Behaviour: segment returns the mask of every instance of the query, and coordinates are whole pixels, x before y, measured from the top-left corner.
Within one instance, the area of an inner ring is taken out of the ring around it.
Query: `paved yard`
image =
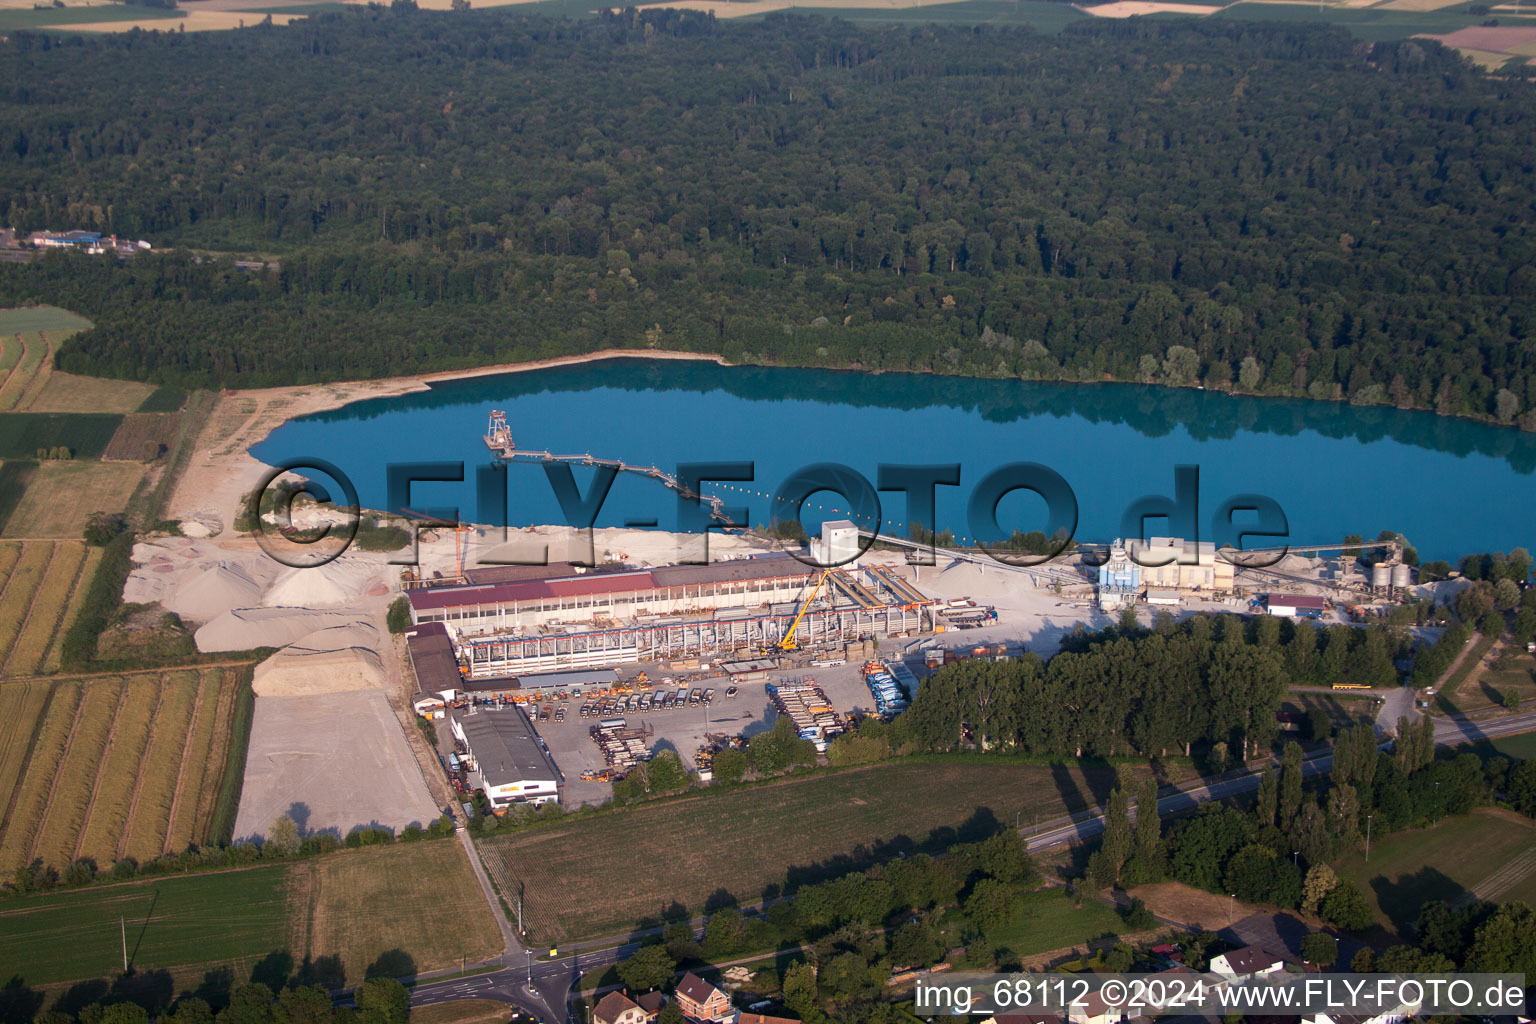
[[[235,834],[236,838],[264,835],[277,817],[291,813],[304,832],[331,831],[342,837],[358,826],[381,825],[396,831],[413,822],[425,825],[439,814],[408,743],[383,691],[370,690],[306,696],[257,697]]]

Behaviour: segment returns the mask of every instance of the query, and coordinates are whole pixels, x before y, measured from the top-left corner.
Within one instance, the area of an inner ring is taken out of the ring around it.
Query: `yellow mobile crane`
[[[769,653],[778,652],[786,652],[797,650],[799,645],[794,640],[799,623],[810,608],[821,588],[827,581],[834,570],[828,568],[823,570],[785,635],[781,640],[769,646]]]

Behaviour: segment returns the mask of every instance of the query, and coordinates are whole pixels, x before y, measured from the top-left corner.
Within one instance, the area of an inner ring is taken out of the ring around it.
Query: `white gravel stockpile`
[[[357,617],[347,612],[293,608],[239,608],[221,614],[197,630],[194,637],[199,650],[204,652],[249,650],[260,647],[282,647],[300,640],[319,629],[353,623]]]
[[[259,697],[304,695],[387,688],[385,673],[378,651],[382,641],[377,627],[362,620],[315,631],[276,653],[256,667],[252,688]]]

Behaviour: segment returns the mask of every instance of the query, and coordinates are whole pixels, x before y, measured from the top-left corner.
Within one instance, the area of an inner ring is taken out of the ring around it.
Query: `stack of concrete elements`
[[[843,731],[843,726],[828,697],[812,679],[769,685],[768,693],[778,711],[791,720],[801,738],[809,740],[816,745],[818,752],[825,752],[827,741]]]
[[[875,652],[875,644],[873,638],[867,638],[863,640],[845,645],[844,653],[847,660],[851,662],[866,660],[872,658]]]

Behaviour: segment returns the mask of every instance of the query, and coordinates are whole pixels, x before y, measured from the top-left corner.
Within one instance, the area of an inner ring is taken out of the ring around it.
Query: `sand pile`
[[[1307,557],[1297,554],[1288,554],[1272,567],[1278,571],[1298,575],[1313,575],[1319,567],[1320,560]],[[1236,557],[1241,561],[1241,556]]]
[[[263,647],[283,647],[298,641],[321,629],[356,622],[356,616],[345,612],[288,608],[239,608],[220,614],[197,630],[194,637],[200,651],[237,651]]]
[[[289,569],[281,573],[260,603],[266,606],[315,607],[333,607],[355,603],[362,595],[377,596],[390,591],[384,571],[377,560],[371,561],[352,556],[344,556],[318,567]]]
[[[377,651],[381,641],[377,628],[367,622],[356,620],[316,630],[278,652],[255,668],[253,691],[259,696],[300,696],[384,688],[386,684],[383,666]]]
[[[260,602],[264,582],[255,578],[246,566],[229,562],[218,562],[191,576],[184,576],[182,584],[170,588],[160,601],[163,606],[187,619],[203,622],[236,608],[246,607]]]
[[[229,553],[212,544],[181,537],[166,537],[153,542],[135,545],[131,557],[136,564],[124,586],[124,600],[131,603],[158,603],[192,621],[205,621],[229,609],[258,602],[273,574],[273,565],[263,555]]]

